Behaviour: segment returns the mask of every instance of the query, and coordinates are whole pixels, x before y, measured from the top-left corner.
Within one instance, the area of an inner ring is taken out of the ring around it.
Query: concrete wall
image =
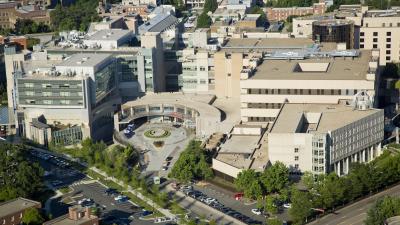
[[[212,167],[213,169],[218,171],[224,174],[226,174],[232,177],[237,178],[237,176],[242,170],[230,165],[220,161],[214,158],[213,157],[212,163]]]
[[[285,163],[285,165],[294,170],[297,163],[299,170],[301,171],[312,171],[312,134],[300,133],[268,133],[268,146],[269,158],[272,164],[278,161]],[[295,152],[295,148],[298,148],[298,153]],[[297,155],[298,160],[294,160]]]

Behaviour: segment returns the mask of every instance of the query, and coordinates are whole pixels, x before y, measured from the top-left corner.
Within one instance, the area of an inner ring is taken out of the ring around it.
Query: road
[[[387,195],[400,197],[400,184],[391,188],[381,192],[362,200],[348,206],[337,211],[336,210],[336,214],[330,214],[308,224],[311,225],[363,225],[366,218],[368,209],[370,209],[377,199]]]

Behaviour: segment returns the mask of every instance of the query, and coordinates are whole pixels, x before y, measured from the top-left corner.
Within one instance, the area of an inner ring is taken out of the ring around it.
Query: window
[[[25,94],[27,96],[33,96],[35,93],[36,92],[30,91],[26,91]]]
[[[375,49],[378,48],[377,44],[373,44],[373,48]]]
[[[386,50],[386,54],[391,54],[391,50]]]
[[[43,104],[48,105],[52,104],[52,100],[43,100]]]
[[[391,42],[391,38],[386,38],[386,42]]]
[[[386,44],[386,48],[391,48],[391,44]]]
[[[360,48],[364,48],[364,44],[360,44]]]
[[[300,160],[299,159],[299,156],[295,156],[294,159],[296,161]]]
[[[52,96],[52,93],[50,92],[42,92],[42,95],[45,96]]]
[[[32,83],[25,83],[24,86],[28,88],[33,88],[34,86],[34,84]]]
[[[50,84],[42,84],[42,88],[50,88],[53,86]]]
[[[62,105],[69,105],[70,104],[70,100],[61,100],[60,103]]]
[[[299,151],[299,148],[295,148],[294,151],[296,153],[300,152]]]
[[[386,34],[387,36],[391,36],[391,32],[387,32]]]
[[[295,168],[298,169],[299,168],[299,164],[295,164]]]
[[[378,36],[378,32],[373,32],[373,36]]]
[[[364,36],[364,32],[360,32],[360,36],[364,37],[362,36]]]
[[[364,42],[364,38],[360,38],[360,42]]]
[[[386,60],[389,61],[391,60],[391,57],[390,56],[386,56]]]
[[[385,27],[385,23],[382,23],[382,27]]]
[[[63,97],[67,96],[70,96],[70,92],[60,92],[60,96],[65,96]],[[81,92],[80,91],[80,93],[81,93]]]
[[[366,27],[368,27],[368,23],[366,23]]]
[[[373,38],[373,42],[377,42],[378,40],[378,38]]]
[[[389,23],[389,26],[392,27],[393,26],[392,23]]]

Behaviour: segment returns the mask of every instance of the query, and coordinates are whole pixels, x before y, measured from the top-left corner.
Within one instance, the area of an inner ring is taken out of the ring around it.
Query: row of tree
[[[185,150],[180,154],[179,158],[174,165],[171,170],[168,176],[176,179],[182,182],[188,182],[192,180],[201,180],[208,179],[213,177],[213,173],[210,167],[209,161],[206,153],[202,147],[201,149],[201,142],[199,141],[191,140]]]
[[[324,175],[314,176],[311,174],[305,174],[302,179],[308,190],[300,191],[302,190],[292,189],[291,196],[292,207],[289,212],[294,223],[297,224],[303,224],[307,218],[323,210],[328,211],[333,210],[337,207],[355,200],[361,197],[377,191],[400,180],[400,154],[393,155],[388,152],[384,152],[383,154],[368,164],[354,163],[350,164],[350,173],[346,176],[339,177],[334,173]]]

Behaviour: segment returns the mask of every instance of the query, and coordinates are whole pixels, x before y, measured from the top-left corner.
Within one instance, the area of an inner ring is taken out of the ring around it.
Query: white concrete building
[[[284,104],[279,113],[268,135],[268,146],[269,160],[273,163],[277,161],[283,162],[294,173],[301,173],[308,171],[314,174],[322,174],[334,171],[339,175],[347,174],[349,171],[349,166],[351,162],[369,162],[381,153],[381,143],[384,133],[384,111],[380,109],[373,109],[368,106],[368,98],[361,94],[354,97],[355,100],[342,102],[338,104]]]
[[[181,90],[184,92],[189,93],[208,92],[209,88],[209,75],[213,73],[213,60],[208,52],[204,50],[184,49],[182,52],[182,73],[179,78],[180,79],[179,83],[181,84]]]
[[[89,47],[90,48],[100,48],[104,50],[109,50],[116,49],[121,46],[125,44],[128,45],[131,41],[133,37],[133,33],[132,32],[128,30],[116,29],[105,29],[103,30],[99,30],[94,33],[87,38],[83,40],[83,44]]]
[[[348,100],[352,99],[355,94],[364,91],[370,96],[372,102],[376,105],[376,92],[379,81],[379,73],[378,66],[379,52],[348,50],[333,50],[329,52],[323,52],[324,56],[320,55],[316,52],[313,56],[305,54],[301,51],[277,51],[267,56],[264,56],[264,62],[256,68],[254,75],[245,71],[241,72],[240,88],[241,110],[241,119],[245,122],[272,122],[278,115],[283,103],[313,103],[334,104],[343,99]]]

